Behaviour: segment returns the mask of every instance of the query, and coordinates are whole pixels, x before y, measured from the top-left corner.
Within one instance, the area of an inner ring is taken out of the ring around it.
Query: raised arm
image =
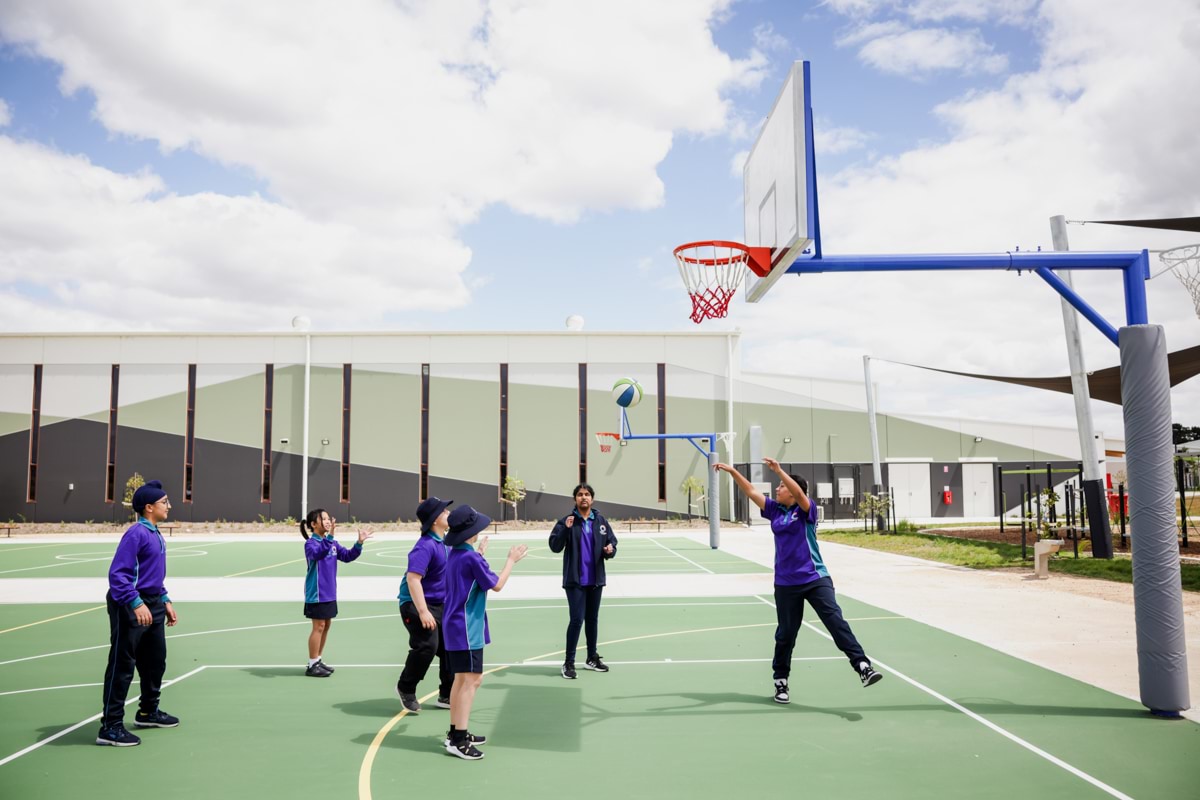
[[[518,545],[511,548],[504,567],[501,571],[495,584],[491,590],[498,592],[504,588],[515,564],[526,556],[527,552],[527,545]]]
[[[715,470],[729,473],[733,478],[739,489],[759,508],[763,509],[765,505],[766,497],[751,484],[743,475],[730,465],[718,462],[713,465]]]
[[[779,462],[772,458],[764,457],[764,463],[777,475],[799,505],[803,511],[808,512],[811,506],[811,502],[806,493],[792,477],[783,470]]]

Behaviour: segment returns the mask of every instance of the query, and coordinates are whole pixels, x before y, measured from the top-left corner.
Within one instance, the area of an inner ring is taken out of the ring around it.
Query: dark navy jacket
[[[575,508],[570,513],[556,524],[549,537],[549,546],[552,552],[563,552],[563,588],[579,587],[579,555],[584,521]],[[593,586],[606,586],[605,560],[616,556],[617,538],[608,521],[593,508],[592,530],[593,550],[591,555],[593,567]],[[604,553],[604,547],[611,544],[614,548],[611,555]],[[569,529],[564,521],[571,516],[576,518]]]

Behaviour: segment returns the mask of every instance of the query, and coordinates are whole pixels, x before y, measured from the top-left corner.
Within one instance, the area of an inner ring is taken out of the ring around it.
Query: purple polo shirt
[[[142,595],[161,596],[164,602],[169,602],[164,582],[166,573],[166,550],[163,538],[157,528],[147,520],[139,517],[139,521],[127,529],[116,549],[109,571],[109,591],[116,603],[133,609],[143,604]]]
[[[589,515],[587,519],[582,521],[582,528],[579,552],[579,585],[584,587],[594,585],[594,561],[595,555],[594,551],[593,524],[596,512],[589,510]]]
[[[818,510],[815,502],[811,502],[807,514],[797,505],[786,507],[767,497],[760,516],[770,520],[775,542],[775,586],[798,586],[813,582],[821,577],[809,545],[808,527],[816,523]]]
[[[327,538],[316,533],[303,543],[307,563],[305,582],[305,603],[314,603],[336,601],[337,562],[352,562],[361,555],[363,548],[361,543],[357,542],[349,549],[342,546],[330,534]]]
[[[431,531],[425,531],[409,552],[406,573],[415,573],[422,576],[421,585],[427,604],[440,605],[444,603],[445,593],[445,571],[447,560],[447,549],[439,536]],[[402,578],[398,598],[401,604],[413,601],[406,577]]]
[[[445,577],[445,597],[442,627],[446,651],[479,650],[491,642],[486,613],[487,592],[497,584],[498,576],[490,570],[488,563],[471,545],[463,543],[452,548],[448,556]]]

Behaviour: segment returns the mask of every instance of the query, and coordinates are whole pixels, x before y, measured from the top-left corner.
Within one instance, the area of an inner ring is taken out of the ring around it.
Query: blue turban
[[[154,480],[146,483],[135,491],[132,500],[133,510],[140,516],[144,516],[146,505],[155,503],[167,495],[167,492],[163,490],[161,481]]]

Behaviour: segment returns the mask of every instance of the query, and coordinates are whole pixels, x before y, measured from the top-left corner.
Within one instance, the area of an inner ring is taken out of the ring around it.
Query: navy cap
[[[446,508],[453,504],[454,500],[442,500],[435,496],[427,498],[420,503],[416,510],[416,514],[424,531],[431,530],[433,524]]]
[[[449,516],[449,530],[444,539],[445,544],[452,547],[465,542],[489,526],[492,522],[491,518],[477,511],[467,504],[453,510]]]

